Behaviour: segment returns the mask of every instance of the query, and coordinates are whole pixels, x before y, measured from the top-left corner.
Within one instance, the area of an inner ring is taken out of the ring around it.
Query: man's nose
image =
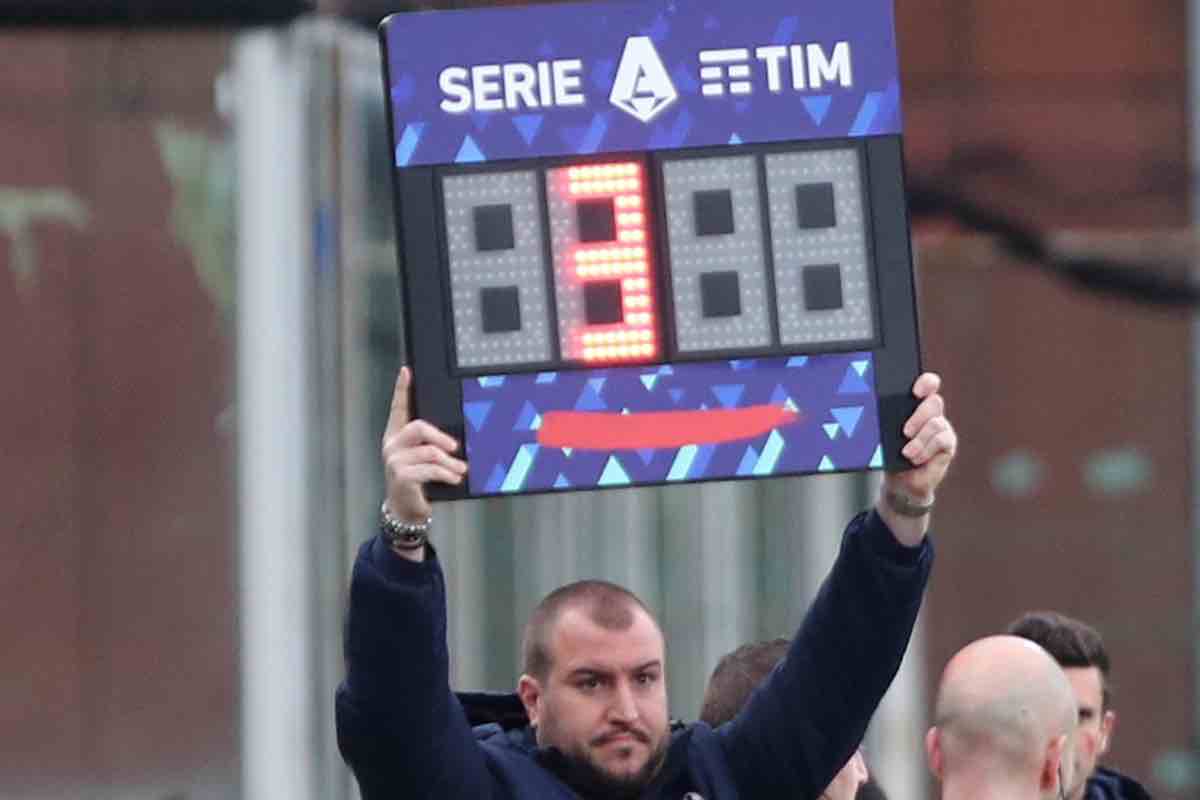
[[[631,722],[637,719],[639,715],[638,707],[632,687],[627,682],[619,682],[614,693],[611,711],[613,717],[622,721]]]

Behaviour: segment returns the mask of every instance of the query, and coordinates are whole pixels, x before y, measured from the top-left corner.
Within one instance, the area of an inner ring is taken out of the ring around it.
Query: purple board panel
[[[462,381],[463,412],[472,496],[622,486],[861,469],[883,465],[873,358],[868,352],[489,376]]]
[[[725,0],[639,0],[627,2],[570,3],[391,15],[383,24],[397,167],[521,158],[895,134],[902,132],[892,1],[884,0],[754,0],[750,14],[747,4]]]

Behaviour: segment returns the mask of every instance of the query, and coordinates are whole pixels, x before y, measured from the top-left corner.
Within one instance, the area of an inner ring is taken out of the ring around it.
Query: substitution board
[[[414,412],[464,441],[470,472],[462,487],[435,487],[437,499],[903,467],[901,426],[915,406],[909,389],[920,370],[910,242],[904,191],[899,84],[891,0],[635,0],[394,14],[381,24],[396,190],[396,217],[408,360],[415,373]]]

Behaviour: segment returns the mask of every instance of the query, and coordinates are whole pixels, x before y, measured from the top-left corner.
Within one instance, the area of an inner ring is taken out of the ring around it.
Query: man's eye
[[[586,690],[593,690],[599,688],[600,684],[600,680],[595,677],[591,677],[582,680],[579,684],[579,687]]]
[[[638,682],[644,685],[649,685],[655,683],[657,679],[657,675],[650,673],[644,673],[638,676]]]

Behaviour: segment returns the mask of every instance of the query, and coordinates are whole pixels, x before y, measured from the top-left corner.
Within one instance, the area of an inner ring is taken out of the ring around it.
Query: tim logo
[[[673,83],[650,38],[645,36],[636,36],[627,40],[616,74],[609,99],[614,105],[643,122],[649,122],[674,102],[678,95]]]

